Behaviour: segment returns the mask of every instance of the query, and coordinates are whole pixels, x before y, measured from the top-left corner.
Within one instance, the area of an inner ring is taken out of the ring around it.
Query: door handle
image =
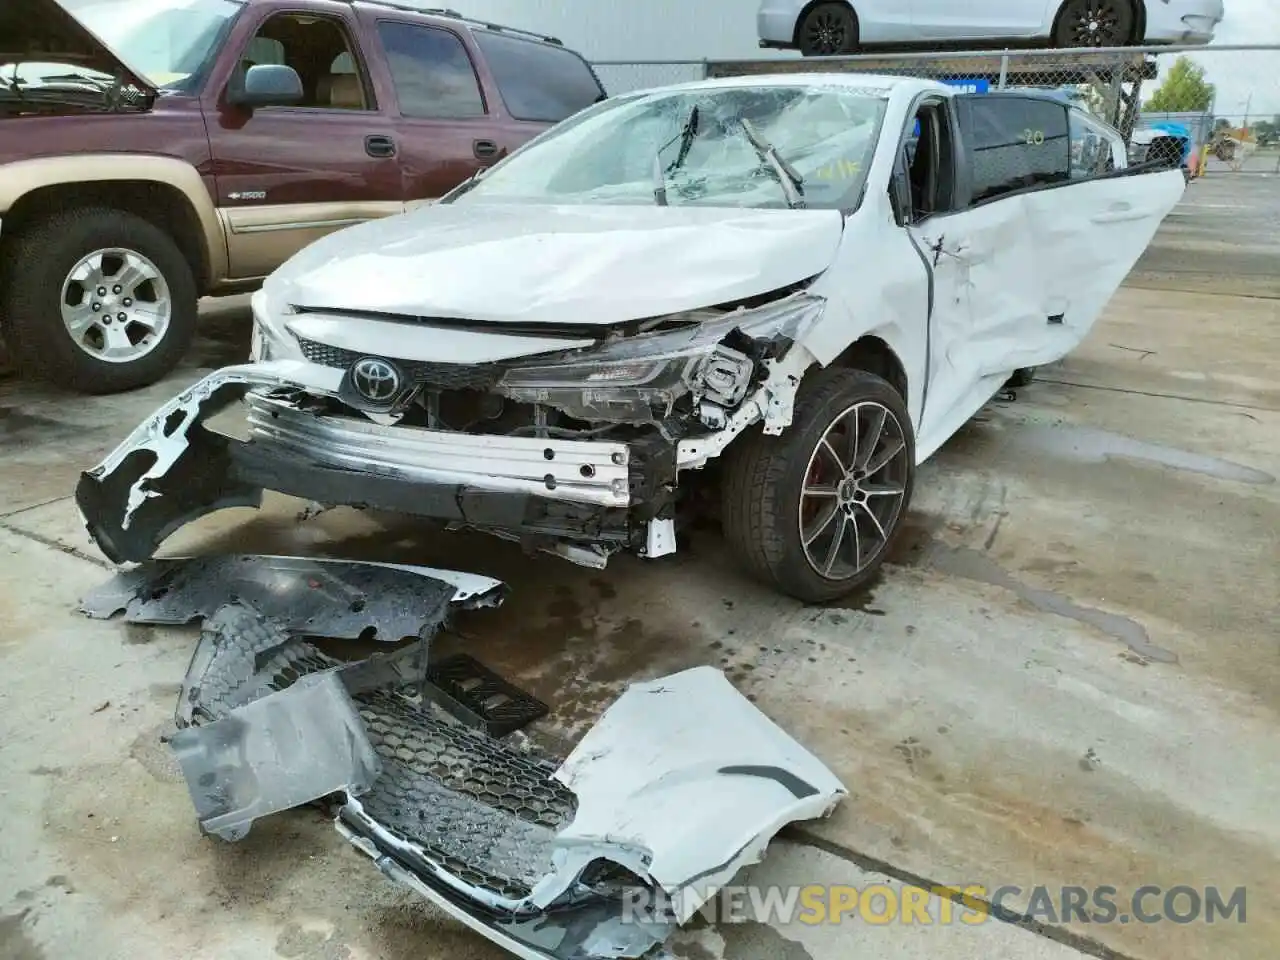
[[[365,147],[367,155],[377,158],[395,157],[396,149],[395,141],[390,136],[376,135],[365,136]]]
[[[1097,224],[1120,223],[1146,219],[1149,215],[1148,211],[1141,208],[1134,209],[1128,202],[1121,202],[1112,205],[1107,211],[1091,218],[1093,223]]]
[[[481,139],[473,141],[473,150],[474,156],[478,159],[490,159],[494,157],[498,154],[498,147],[496,143],[490,140]]]

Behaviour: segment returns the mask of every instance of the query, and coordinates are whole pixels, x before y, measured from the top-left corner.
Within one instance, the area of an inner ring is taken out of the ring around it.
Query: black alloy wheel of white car
[[[1053,35],[1053,45],[1061,48],[1078,47],[1118,47],[1127,45],[1135,40],[1136,15],[1133,0],[1065,0],[1056,20]]]
[[[804,16],[797,30],[797,44],[803,57],[853,54],[858,48],[858,24],[856,15],[850,5],[844,2],[822,2],[811,8]]]
[[[186,353],[197,327],[198,295],[194,274],[183,253],[167,233],[149,221],[125,211],[101,208],[67,210],[26,228],[6,246],[0,324],[20,372],[91,394],[114,393],[149,385],[170,372]]]
[[[872,580],[889,552],[909,506],[914,480],[916,441],[903,397],[883,378],[863,370],[829,369],[806,380],[797,399],[792,425],[779,436],[768,436],[758,427],[727,450],[722,492],[723,524],[728,545],[758,579],[802,601],[820,604],[852,593]]]

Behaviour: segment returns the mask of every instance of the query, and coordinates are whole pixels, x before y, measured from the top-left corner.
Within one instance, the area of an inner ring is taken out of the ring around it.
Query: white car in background
[[[879,45],[992,44],[1010,45],[1047,43],[1059,47],[1111,47],[1145,44],[1208,44],[1224,14],[1224,0],[850,0],[762,0],[757,17],[761,47],[799,50],[805,56],[852,54],[864,47]]]

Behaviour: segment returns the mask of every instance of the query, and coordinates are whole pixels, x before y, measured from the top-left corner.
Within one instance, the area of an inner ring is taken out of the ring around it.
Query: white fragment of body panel
[[[547,909],[576,887],[585,867],[606,859],[663,890],[670,903],[647,905],[681,925],[744,867],[759,861],[772,837],[786,824],[827,815],[848,792],[831,771],[736,691],[718,668],[698,667],[652,681],[633,684],[612,704],[556,772],[555,778],[575,793],[578,803],[574,819],[556,836],[549,871],[522,901],[510,901],[435,866],[417,847],[386,830],[365,812],[358,799],[349,798],[337,823],[340,833],[370,857],[390,879],[403,883],[479,933],[523,960],[563,959],[562,954],[511,935],[520,923],[557,926]],[[573,957],[637,957],[662,940],[662,922],[650,912],[650,924],[641,922],[642,910],[630,921],[601,926]],[[419,876],[397,862],[419,864],[431,874]],[[515,921],[494,922],[492,910]]]
[[[230,366],[210,375],[161,406],[118,445],[90,472],[104,476],[111,474],[132,454],[139,451],[151,451],[156,461],[130,486],[121,527],[128,530],[133,517],[147,500],[157,495],[148,489],[151,482],[164,477],[188,448],[188,431],[203,418],[202,407],[219,391],[227,387],[297,386],[321,395],[336,395],[342,373],[300,361],[279,361],[266,363]]]
[[[787,823],[826,816],[848,791],[830,770],[741,695],[717,668],[699,667],[656,680],[631,685],[590,730],[556,773],[556,779],[572,790],[579,800],[575,817],[557,838],[557,859],[580,866],[615,849],[628,852],[617,861],[658,884],[673,897],[677,921],[683,923],[742,868],[761,859],[768,842]],[[638,870],[634,850],[646,851],[648,865]]]

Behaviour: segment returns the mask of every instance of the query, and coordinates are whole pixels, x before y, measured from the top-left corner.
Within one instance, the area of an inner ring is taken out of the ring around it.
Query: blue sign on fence
[[[955,78],[942,80],[946,84],[958,88],[959,92],[973,94],[984,94],[990,91],[990,81],[984,78]]]

